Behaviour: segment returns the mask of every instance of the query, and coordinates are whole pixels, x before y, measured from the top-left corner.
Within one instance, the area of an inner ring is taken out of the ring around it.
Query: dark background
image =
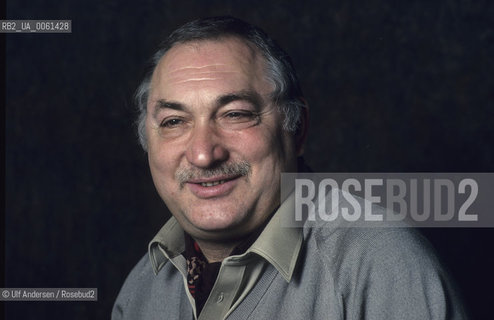
[[[9,302],[4,305],[7,319],[109,319],[112,304],[128,272],[146,251],[147,243],[167,219],[168,213],[154,189],[148,169],[146,155],[138,145],[133,124],[135,113],[132,98],[145,66],[161,37],[188,20],[204,16],[231,14],[262,27],[283,46],[292,57],[311,108],[311,129],[306,151],[306,162],[316,171],[339,172],[493,172],[494,68],[494,7],[490,1],[327,1],[323,3],[295,1],[137,1],[133,3],[110,1],[7,1],[7,19],[72,19],[72,34],[12,34],[6,36],[6,132],[5,154],[6,168],[5,195],[5,287],[98,287],[99,302]],[[425,231],[455,278],[475,319],[491,319],[494,281],[493,229],[429,229]]]

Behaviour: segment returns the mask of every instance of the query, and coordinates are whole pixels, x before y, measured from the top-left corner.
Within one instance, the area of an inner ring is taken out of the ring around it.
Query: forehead
[[[158,95],[167,97],[180,90],[194,91],[209,87],[221,88],[225,90],[255,90],[262,94],[271,93],[271,86],[265,71],[266,67],[265,59],[260,52],[251,45],[239,39],[231,37],[217,40],[203,40],[178,44],[171,48],[158,63],[153,74],[151,84],[151,97]]]

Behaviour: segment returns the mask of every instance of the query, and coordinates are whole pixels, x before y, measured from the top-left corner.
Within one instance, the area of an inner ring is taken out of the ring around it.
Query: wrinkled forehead
[[[167,83],[175,83],[190,77],[196,77],[201,75],[211,73],[228,75],[233,74],[241,75],[254,81],[269,82],[269,79],[266,73],[266,60],[256,47],[248,42],[234,37],[228,37],[215,40],[202,40],[176,44],[161,58],[153,73],[152,80],[152,85],[158,83],[162,84]]]

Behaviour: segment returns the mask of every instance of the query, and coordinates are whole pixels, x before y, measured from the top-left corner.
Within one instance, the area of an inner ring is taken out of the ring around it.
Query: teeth
[[[221,181],[207,182],[201,183],[201,186],[206,187],[216,186],[216,185],[224,183],[227,180],[219,180]]]

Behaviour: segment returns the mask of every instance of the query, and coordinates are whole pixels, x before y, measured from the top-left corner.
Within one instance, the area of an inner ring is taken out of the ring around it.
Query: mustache
[[[251,165],[246,161],[241,161],[228,163],[224,163],[216,167],[203,169],[194,167],[188,168],[180,168],[176,171],[175,175],[175,179],[179,182],[181,189],[187,181],[191,180],[207,178],[226,175],[229,176],[246,176],[250,175],[251,171]]]

